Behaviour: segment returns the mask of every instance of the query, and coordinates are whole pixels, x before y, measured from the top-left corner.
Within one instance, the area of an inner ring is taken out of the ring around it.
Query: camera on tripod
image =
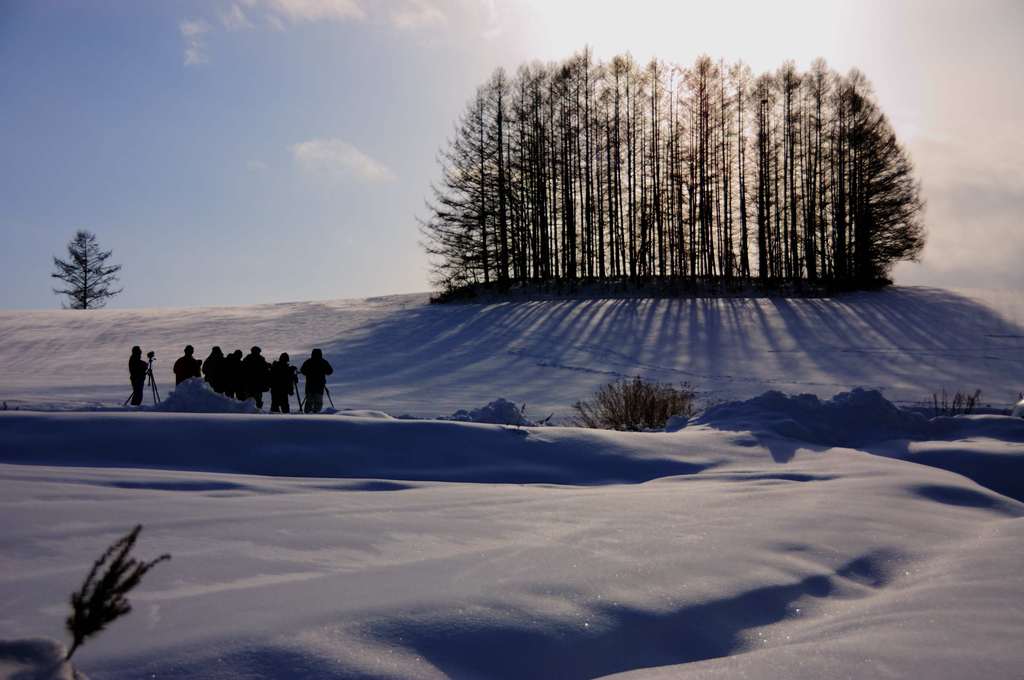
[[[144,382],[147,382],[152,394],[154,405],[160,404],[160,399],[159,392],[153,372],[153,367],[155,360],[155,351],[149,351],[146,355],[148,359],[148,365],[146,366]],[[142,399],[141,390],[145,388],[141,385],[136,388],[135,379],[135,375],[133,371],[133,391],[124,404],[126,407],[130,401],[135,406],[141,405]],[[135,351],[142,352],[137,346],[133,348],[133,361],[136,359]]]

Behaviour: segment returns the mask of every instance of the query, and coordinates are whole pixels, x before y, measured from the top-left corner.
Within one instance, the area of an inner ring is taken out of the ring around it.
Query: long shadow
[[[811,391],[824,397],[859,385],[885,388],[890,398],[920,400],[945,387],[949,390],[983,388],[984,398],[999,404],[1014,397],[1024,381],[1024,330],[978,302],[947,291],[925,288],[891,288],[877,293],[857,293],[830,298],[736,297],[719,298],[544,300],[482,304],[427,305],[418,298],[350,304],[308,303],[275,306],[250,317],[237,310],[208,310],[165,321],[154,329],[152,319],[126,312],[107,322],[89,321],[96,334],[70,334],[99,348],[155,333],[167,345],[171,330],[200,347],[212,343],[243,347],[258,343],[272,353],[287,349],[297,360],[312,346],[321,346],[337,369],[330,385],[340,407],[378,408],[392,413],[437,416],[503,397],[537,408],[531,414],[540,419],[552,411],[566,416],[576,400],[588,398],[598,386],[618,378],[636,376],[675,383],[687,381],[716,398],[745,398],[774,387],[789,391]],[[113,360],[105,357],[92,365],[67,368],[71,381],[59,397],[77,403],[98,399],[120,404],[129,392],[128,385],[77,385],[78,375],[112,374]],[[16,389],[0,390],[4,398],[22,398],[43,405],[52,397],[55,387],[34,387],[36,377],[18,373]],[[167,388],[170,361],[181,348],[176,342],[173,347],[158,346],[160,387]],[[66,354],[67,343],[56,337],[45,346],[57,361]]]
[[[606,603],[592,608],[586,619],[571,622],[545,620],[534,612],[494,604],[493,611],[506,613],[506,623],[491,618],[467,627],[459,621],[459,614],[439,615],[423,612],[369,627],[370,634],[385,641],[393,640],[411,649],[451,677],[535,678],[591,678],[642,668],[682,664],[727,656],[744,648],[743,632],[779,622],[792,615],[792,606],[806,597],[821,598],[837,595],[856,598],[886,585],[889,579],[884,566],[891,556],[883,552],[865,554],[841,566],[830,575],[810,575],[793,583],[760,587],[729,597],[662,612]]]
[[[1010,399],[1024,380],[1024,354],[1013,351],[1024,330],[980,303],[947,291],[924,288],[892,288],[878,293],[857,293],[829,298],[722,298],[546,300],[480,304],[416,305],[369,314],[365,322],[341,335],[311,336],[308,341],[323,348],[337,368],[330,387],[345,405],[394,411],[398,402],[417,415],[432,416],[477,406],[501,396],[544,410],[567,414],[573,402],[589,397],[597,387],[616,378],[638,376],[675,383],[685,380],[716,396],[747,397],[773,387],[791,391],[810,391],[825,397],[858,385],[886,389],[892,399],[923,399],[936,390],[981,387],[989,399]],[[282,324],[301,323],[308,310],[302,308],[276,322]]]
[[[949,471],[963,476],[992,491],[1017,501],[1024,502],[1024,454],[1008,452],[989,452],[953,446],[912,451],[909,440],[886,442],[880,445],[864,447],[865,451],[877,455],[896,458]]]
[[[995,513],[1010,517],[1020,517],[1024,512],[1018,507],[1002,498],[968,488],[945,485],[929,484],[921,484],[911,488],[912,492],[926,499],[949,505],[990,510]]]
[[[690,663],[737,654],[748,646],[744,632],[778,623],[792,616],[795,605],[812,606],[806,598],[842,597],[846,599],[865,597],[883,588],[891,581],[886,565],[894,561],[887,551],[874,551],[853,559],[828,574],[812,574],[788,584],[768,585],[707,602],[661,611],[611,604],[588,606],[585,617],[570,621],[504,602],[460,603],[450,611],[423,609],[387,614],[385,619],[360,624],[360,629],[383,648],[397,647],[423,658],[449,678],[555,678],[569,680],[598,677],[637,669]],[[217,659],[184,660],[172,652],[170,662],[123,659],[85,668],[93,678],[119,677],[129,669],[140,677],[187,678],[209,675],[212,668],[222,668],[234,677],[301,677],[316,680],[369,677],[396,677],[394,670],[358,667],[343,658],[329,658],[254,641],[241,650],[219,653]],[[578,602],[583,595],[570,589],[533,587],[532,596],[548,598],[555,609],[564,607],[566,601]]]

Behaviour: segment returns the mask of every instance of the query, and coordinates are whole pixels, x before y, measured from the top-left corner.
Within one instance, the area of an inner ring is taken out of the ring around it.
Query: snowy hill
[[[572,404],[614,378],[637,375],[675,383],[687,381],[715,399],[748,398],[771,388],[791,393],[811,392],[824,397],[859,386],[881,388],[891,401],[921,402],[939,390],[982,389],[985,401],[1007,408],[1024,387],[1024,306],[1013,293],[974,296],[927,288],[896,288],[829,299],[739,298],[667,300],[564,300],[478,305],[427,305],[425,296],[399,296],[377,299],[228,308],[143,310],[0,312],[0,398],[13,407],[47,409],[120,406],[128,395],[127,362],[129,348],[135,344],[157,351],[156,376],[165,394],[173,384],[171,366],[186,344],[193,344],[202,358],[215,343],[227,350],[260,345],[269,358],[285,350],[297,358],[320,346],[337,370],[329,384],[340,408],[377,409],[388,413],[432,417],[482,405],[500,396],[525,405],[533,418],[567,414]]]
[[[615,375],[695,381],[714,398],[751,397],[769,388],[828,396],[854,385],[884,386],[889,396],[915,401],[937,389],[979,388],[1008,405],[1022,383],[1020,310],[1012,296],[979,298],[926,289],[899,289],[827,300],[560,301],[436,307],[417,297],[224,309],[0,314],[1,399],[50,411],[0,412],[0,678],[16,677],[9,650],[37,648],[45,642],[2,642],[61,635],[68,597],[100,551],[137,521],[145,524],[140,556],[173,553],[131,597],[136,611],[82,648],[74,663],[91,678],[585,678],[602,676],[724,678],[1017,677],[1023,664],[1024,420],[999,415],[928,419],[862,390],[828,401],[773,393],[717,406],[671,432],[632,433],[391,418],[369,409],[434,416],[481,405],[500,395],[528,403],[532,415],[566,408]],[[184,342],[298,353],[320,345],[338,369],[330,386],[350,414],[313,416],[123,412],[125,350],[134,343],[157,349],[162,380]]]
[[[92,678],[411,677],[583,678],[626,672],[655,677],[876,678],[883,672],[895,677],[1012,677],[1024,662],[1021,557],[1024,505],[945,470],[852,451],[696,425],[675,433],[641,434],[325,416],[276,419],[257,415],[24,414],[0,413],[0,516],[5,544],[0,563],[0,638],[59,634],[68,594],[98,550],[134,521],[146,524],[142,555],[168,550],[175,559],[152,574],[133,600],[138,611],[79,652],[78,663]],[[992,415],[970,425],[968,439],[928,443],[933,454],[957,455],[967,440],[990,455],[1011,456],[1020,477],[1023,446],[994,440],[991,433],[1012,424],[1012,439],[1024,442],[1024,422]],[[788,448],[785,465],[772,453]]]

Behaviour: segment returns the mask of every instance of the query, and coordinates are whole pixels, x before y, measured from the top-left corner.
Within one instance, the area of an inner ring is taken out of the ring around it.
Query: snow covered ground
[[[157,351],[156,376],[165,396],[173,384],[171,366],[186,344],[193,344],[202,359],[216,343],[226,351],[258,345],[269,359],[286,350],[295,359],[320,346],[336,369],[329,385],[339,407],[432,417],[480,407],[499,396],[526,406],[531,420],[568,414],[572,404],[614,378],[636,375],[675,383],[687,381],[715,399],[748,398],[770,389],[827,396],[859,386],[882,388],[890,400],[919,402],[942,390],[982,390],[985,401],[1008,408],[1024,387],[1024,303],[1016,293],[959,293],[927,288],[896,288],[829,299],[737,298],[666,300],[563,300],[481,305],[428,305],[424,295],[248,307],[153,310],[103,310],[82,314],[59,311],[20,312],[0,311],[0,398],[13,407],[48,409],[121,406],[130,392],[126,366],[132,344]]]
[[[904,412],[870,391],[826,399],[854,385],[885,386],[887,396],[917,401],[936,389],[980,388],[1009,407],[1022,381],[1020,311],[1012,297],[973,298],[931,289],[901,289],[826,300],[566,301],[430,308],[414,297],[235,309],[76,313],[0,313],[0,397],[12,405],[50,408],[0,412],[0,641],[62,635],[68,599],[99,552],[138,521],[146,526],[137,552],[144,558],[171,552],[131,598],[136,610],[78,651],[75,664],[91,678],[595,677],[602,676],[729,678],[1019,677],[1024,664],[1024,420],[994,415],[931,419]],[[338,369],[331,390],[353,409],[344,416],[122,412],[124,349],[135,343],[156,349],[165,372],[182,344],[262,345],[266,355],[321,346]],[[527,404],[533,419],[566,408],[612,376],[633,375],[694,382],[717,398],[749,398],[767,389],[817,393],[822,399],[773,395],[717,406],[672,432],[634,433],[389,418],[384,413],[435,416],[480,407],[500,395]],[[13,672],[4,650],[31,646],[0,642],[0,677]]]

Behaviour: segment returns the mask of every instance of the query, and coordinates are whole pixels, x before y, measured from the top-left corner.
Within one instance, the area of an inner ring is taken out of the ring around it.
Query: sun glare
[[[807,0],[771,4],[752,2],[741,13],[724,7],[652,0],[636,0],[626,5],[588,2],[584,0],[525,0],[531,13],[530,38],[542,57],[556,59],[589,44],[598,56],[604,57],[628,51],[641,62],[653,57],[675,62],[685,62],[702,53],[732,61],[741,59],[756,69],[773,69],[786,59],[796,59],[799,65],[819,56],[835,57],[842,46],[842,28],[852,20],[849,4],[843,3],[818,3]],[[763,28],[770,24],[776,26],[770,33]],[[786,22],[779,22],[780,15],[786,17]]]

